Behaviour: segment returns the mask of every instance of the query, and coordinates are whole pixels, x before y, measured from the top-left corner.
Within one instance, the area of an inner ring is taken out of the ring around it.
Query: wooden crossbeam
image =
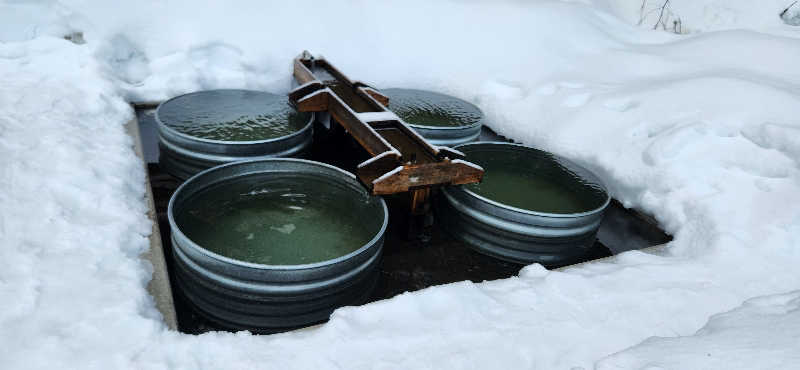
[[[300,112],[317,112],[326,111],[373,157],[357,166],[357,178],[374,194],[390,194],[411,192],[412,212],[421,204],[428,202],[431,187],[449,184],[457,185],[479,182],[483,175],[483,168],[464,160],[464,155],[456,150],[432,145],[387,108],[389,99],[378,90],[360,82],[351,80],[322,57],[314,57],[306,51],[294,59],[293,74],[299,86],[289,93],[289,98]]]

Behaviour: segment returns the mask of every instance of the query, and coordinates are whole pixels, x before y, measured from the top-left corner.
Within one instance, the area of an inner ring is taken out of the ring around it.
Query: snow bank
[[[755,298],[747,301],[741,306],[729,312],[712,316],[708,323],[700,330],[692,336],[675,338],[651,338],[632,348],[600,362],[598,369],[640,368],[657,369],[670,369],[685,368],[688,363],[694,368],[713,369],[787,369],[796,367],[800,360],[800,292]]]
[[[791,13],[782,17],[782,12],[791,6],[794,0],[702,0],[599,0],[597,5],[605,8],[631,23],[650,29],[666,30],[670,32],[687,33],[740,29],[749,29],[775,33],[790,33],[794,32],[787,24],[786,19],[791,19]],[[793,12],[797,4],[788,11]]]
[[[683,36],[651,31],[611,15],[616,2],[421,2],[321,4],[247,2],[198,4],[194,2],[123,3],[75,1],[41,3],[5,4],[0,8],[0,200],[0,257],[7,267],[0,270],[0,366],[12,368],[241,368],[264,367],[307,368],[591,368],[596,361],[658,335],[689,344],[711,315],[738,307],[745,299],[800,289],[800,208],[791,206],[800,202],[800,69],[800,45],[791,26],[750,25],[759,32],[740,30]],[[166,330],[145,290],[150,271],[138,256],[147,246],[143,174],[121,125],[132,116],[126,100],[156,100],[198,89],[232,87],[289,91],[291,59],[304,49],[323,54],[343,70],[378,87],[415,87],[445,91],[478,104],[500,134],[566,156],[600,174],[614,197],[654,215],[676,238],[658,255],[636,252],[558,272],[529,265],[518,277],[479,284],[464,282],[433,288],[360,307],[342,308],[318,330],[263,337],[224,333],[189,336]],[[654,339],[608,359],[602,365],[636,366],[649,358],[670,360],[649,345]],[[702,362],[688,355],[663,364],[686,368]],[[86,43],[79,46],[61,38],[64,33],[82,32]],[[797,315],[786,315],[786,336],[797,335]],[[755,328],[770,324],[752,310],[744,310]],[[719,2],[709,1],[709,9],[723,9]],[[775,342],[788,351],[790,341]]]
[[[151,298],[144,289],[151,276],[150,268],[138,256],[149,247],[150,224],[145,215],[143,168],[132,151],[132,142],[123,129],[123,123],[132,117],[129,107],[102,74],[89,49],[56,38],[42,37],[23,43],[0,43],[0,190],[0,258],[3,262],[0,275],[0,368],[86,367],[92,364],[101,367],[130,366],[125,348],[135,348],[164,328]]]

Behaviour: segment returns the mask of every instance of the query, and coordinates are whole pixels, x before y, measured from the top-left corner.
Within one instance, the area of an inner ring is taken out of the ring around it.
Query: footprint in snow
[[[611,110],[619,112],[624,112],[629,110],[637,105],[637,102],[629,98],[615,98],[613,99],[609,99],[604,102],[603,106]]]
[[[591,99],[592,95],[591,93],[582,93],[578,94],[572,95],[563,100],[561,105],[565,107],[574,108],[579,107],[584,105]]]
[[[654,139],[642,153],[642,159],[644,163],[650,166],[657,166],[673,159],[677,157],[688,148],[702,143],[707,132],[705,123],[700,122],[696,122],[669,129],[658,134]]]

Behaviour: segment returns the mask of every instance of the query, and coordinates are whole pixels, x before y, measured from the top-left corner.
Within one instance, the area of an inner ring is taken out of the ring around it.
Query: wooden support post
[[[410,191],[411,199],[411,203],[410,210],[412,215],[423,215],[430,211],[430,200],[431,190],[430,186],[425,188],[416,189]]]

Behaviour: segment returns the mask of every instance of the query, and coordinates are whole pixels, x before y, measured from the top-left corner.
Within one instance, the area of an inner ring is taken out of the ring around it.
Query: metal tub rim
[[[483,125],[483,118],[472,124],[461,126],[433,126],[407,123],[407,125],[413,128],[417,128],[431,130],[439,130],[443,131],[452,130],[467,130],[475,128]]]
[[[471,205],[466,203],[449,193],[444,192],[444,197],[450,206],[462,215],[482,224],[498,229],[523,235],[533,234],[544,237],[565,237],[586,234],[597,228],[601,222],[601,218],[592,218],[576,217],[571,224],[567,224],[563,223],[554,225],[540,222],[542,220],[529,220],[525,222],[519,220],[511,219],[474,209]]]
[[[295,296],[299,294],[315,294],[355,279],[373,266],[382,254],[378,252],[368,257],[360,264],[354,268],[335,275],[318,277],[307,280],[298,280],[290,282],[266,281],[256,281],[244,279],[239,276],[227,275],[206,266],[195,260],[180,248],[174,248],[173,253],[178,257],[176,261],[184,271],[183,275],[199,275],[211,281],[214,286],[250,294],[265,295],[276,297]],[[280,270],[281,273],[286,273],[286,270]],[[321,286],[319,282],[326,282]]]
[[[453,147],[459,145],[476,141],[480,137],[482,125],[482,124],[467,126],[453,127],[432,126],[408,125],[414,130],[432,144],[440,146]]]
[[[178,226],[174,217],[174,204],[178,195],[185,187],[194,185],[192,181],[215,171],[230,167],[252,164],[258,162],[287,162],[304,163],[309,165],[323,167],[345,175],[355,183],[361,186],[354,175],[337,167],[323,163],[309,160],[292,158],[268,158],[239,161],[216,166],[199,172],[182,183],[176,190],[170,199],[167,212],[169,224],[174,237],[176,236],[182,239],[179,245],[189,247],[194,251],[202,254],[210,259],[254,270],[293,271],[310,270],[337,264],[351,259],[369,250],[378,243],[382,242],[388,223],[389,214],[385,201],[382,197],[378,197],[384,217],[380,228],[373,238],[356,250],[344,255],[328,260],[309,264],[289,265],[269,265],[243,261],[223,256],[208,250],[199,245],[186,236]],[[259,172],[247,172],[238,175],[220,179],[218,182],[250,174]]]
[[[173,97],[160,103],[156,109],[154,116],[159,130],[168,134],[190,142],[192,141],[201,143],[239,146],[259,144],[265,144],[273,142],[283,141],[303,134],[312,127],[314,120],[314,114],[310,114],[309,120],[301,129],[289,134],[268,139],[256,140],[230,141],[202,138],[183,133],[176,130],[163,123],[159,117],[161,108],[167,103],[175,99],[202,93],[224,91],[235,91],[266,92],[266,91],[243,89],[211,89],[191,92]]]
[[[589,211],[576,213],[552,213],[529,210],[507,205],[480,195],[462,186],[455,188],[457,191],[461,191],[478,200],[492,206],[514,213],[520,213],[526,215],[531,215],[548,218],[580,218],[603,213],[611,201],[611,197],[604,183],[595,175],[590,171],[579,165],[561,156],[521,144],[496,141],[483,141],[481,142],[467,143],[456,146],[452,149],[460,150],[458,149],[469,146],[482,146],[489,145],[506,146],[519,148],[527,151],[534,150],[545,152],[550,154],[559,160],[583,171],[581,177],[587,177],[586,179],[596,184],[602,189],[605,196],[605,200],[601,206]],[[449,195],[449,191],[455,191],[450,187],[443,187],[441,190]]]

